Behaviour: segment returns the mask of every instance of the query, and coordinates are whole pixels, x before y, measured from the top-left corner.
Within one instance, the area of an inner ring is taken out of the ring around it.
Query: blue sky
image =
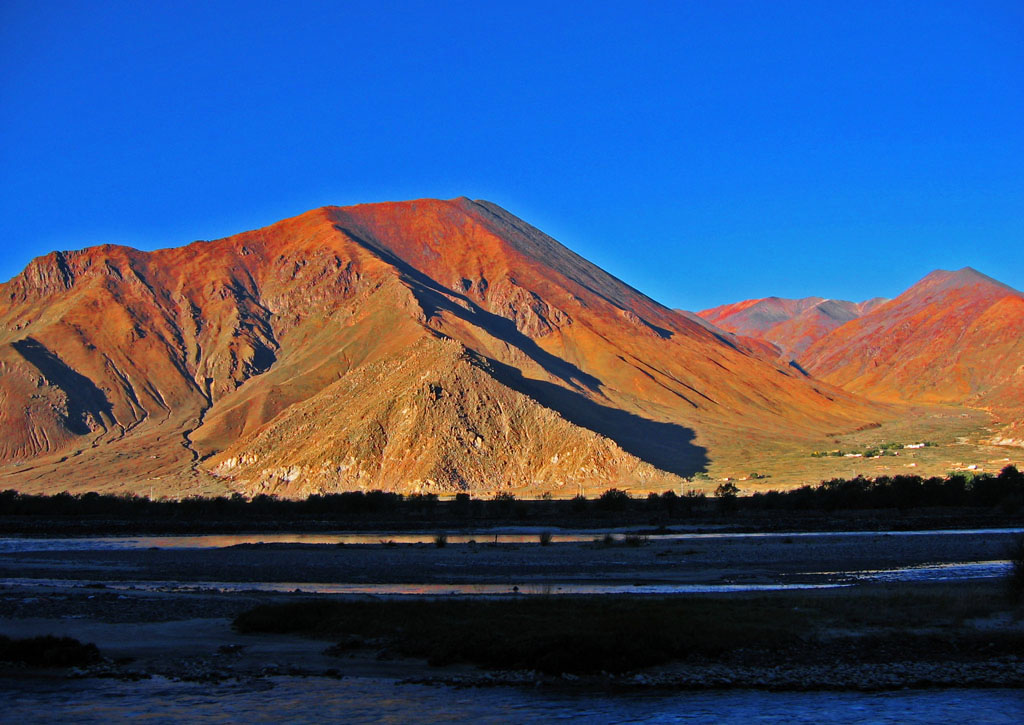
[[[0,279],[8,279],[39,253],[109,242],[149,249],[226,236],[323,205],[462,195],[495,201],[664,304],[693,310],[750,297],[818,295],[854,299],[894,295],[933,269],[971,266],[1024,290],[1024,5],[1019,0],[956,2],[550,2],[186,2],[78,2],[3,0],[0,11]]]

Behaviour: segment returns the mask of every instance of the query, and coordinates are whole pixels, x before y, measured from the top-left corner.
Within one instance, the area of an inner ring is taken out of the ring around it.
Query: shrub
[[[508,515],[512,512],[513,506],[516,502],[516,497],[511,492],[498,492],[489,503],[489,507],[492,512],[501,515]]]
[[[439,534],[434,537],[434,545],[438,548],[442,548],[446,546],[447,542],[447,534]]]
[[[470,493],[460,492],[455,495],[452,509],[455,514],[461,516],[465,516],[469,514],[472,505]]]
[[[483,599],[367,602],[359,601],[317,600],[260,606],[239,615],[234,622],[236,631],[305,634],[344,643],[335,652],[341,654],[362,642],[379,644],[405,656],[425,658],[431,666],[465,662],[489,669],[538,670],[549,674],[614,672],[620,673],[691,656],[715,656],[741,648],[781,646],[791,641],[793,627],[806,627],[806,615],[767,601],[760,601],[755,617],[750,602],[692,598],[578,597],[555,596],[492,600]]]
[[[738,486],[731,482],[725,482],[718,486],[715,491],[715,496],[718,498],[733,498],[737,496],[739,492]]]
[[[544,531],[539,534],[539,542],[541,546],[546,546],[550,544],[552,539],[552,535],[550,531]]]
[[[100,653],[95,644],[90,643],[84,644],[77,640],[69,637],[58,637],[50,635],[21,639],[13,639],[0,635],[0,661],[20,663],[35,667],[68,667],[92,664],[100,660]]]
[[[722,511],[727,512],[734,511],[737,507],[737,498],[739,491],[738,487],[732,482],[726,482],[719,485],[715,491],[715,496],[718,500],[719,507]]]
[[[621,511],[625,509],[631,499],[626,492],[615,488],[603,492],[597,501],[599,508],[610,511]]]

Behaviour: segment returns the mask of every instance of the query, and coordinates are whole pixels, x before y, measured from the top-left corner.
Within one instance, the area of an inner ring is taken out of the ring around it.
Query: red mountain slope
[[[810,347],[798,361],[814,375],[852,391],[884,400],[947,403],[962,403],[996,409],[1024,409],[1024,297],[1021,293],[972,269],[967,267],[955,272],[935,271],[898,297],[833,331]]]
[[[758,358],[750,348],[649,299],[492,203],[455,199],[321,208],[254,232],[148,253],[114,245],[46,255],[0,289],[0,420],[7,430],[0,447],[0,473],[15,487],[40,491],[69,487],[172,493],[230,490],[279,492],[289,495],[359,488],[486,492],[512,487],[536,492],[616,485],[661,489],[704,467],[720,442],[736,438],[801,438],[859,426],[885,413],[873,405]]]

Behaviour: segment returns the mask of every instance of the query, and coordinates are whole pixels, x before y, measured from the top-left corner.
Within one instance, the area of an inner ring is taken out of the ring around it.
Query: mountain
[[[816,377],[872,398],[893,401],[964,404],[996,410],[1024,410],[1024,294],[969,267],[956,271],[934,271],[898,297],[841,326],[811,345],[799,359],[799,363]]]
[[[735,440],[805,440],[873,423],[885,410],[764,358],[753,347],[656,303],[494,204],[462,198],[320,208],[256,231],[149,253],[113,244],[41,256],[0,290],[0,483],[23,490],[118,490],[175,495],[237,491],[295,496],[340,490],[572,492],[630,486],[650,491],[678,485]]]
[[[884,302],[884,298],[876,298],[860,303],[814,297],[795,299],[768,297],[724,305],[699,312],[700,317],[729,332],[768,342],[776,347],[779,355],[785,359],[796,359],[814,342],[845,323],[865,314]]]

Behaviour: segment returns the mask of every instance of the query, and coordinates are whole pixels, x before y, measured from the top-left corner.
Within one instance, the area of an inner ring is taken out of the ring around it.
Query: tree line
[[[997,508],[1010,513],[1024,506],[1024,475],[1011,465],[996,474],[953,473],[945,477],[897,476],[838,478],[785,491],[759,491],[746,495],[732,483],[719,486],[713,497],[693,490],[681,495],[671,491],[636,498],[615,487],[594,498],[520,500],[506,492],[487,499],[474,498],[464,492],[444,501],[431,493],[406,495],[381,491],[316,494],[303,499],[281,499],[271,495],[157,499],[132,494],[60,493],[53,495],[33,495],[10,490],[0,492],[0,517],[85,517],[130,520],[294,520],[342,517],[369,518],[388,516],[419,518],[528,518],[532,515],[576,517],[581,515],[628,512],[666,514],[676,516],[745,510],[826,511],[947,507],[970,508]]]

